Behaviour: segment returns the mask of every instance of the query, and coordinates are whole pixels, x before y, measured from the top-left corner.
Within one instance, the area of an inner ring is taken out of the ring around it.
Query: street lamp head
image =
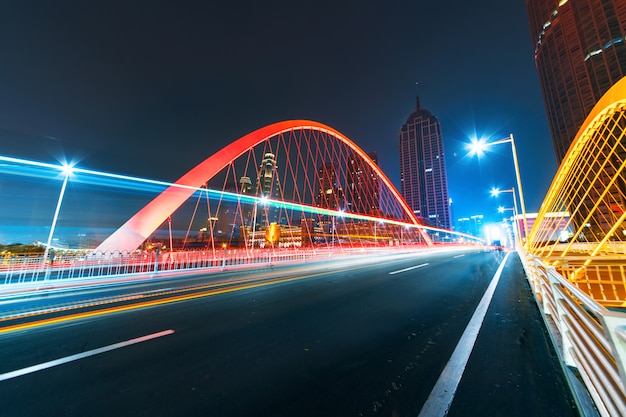
[[[491,189],[490,193],[492,197],[494,197],[498,196],[501,192],[499,189],[494,187],[494,188]]]
[[[472,138],[471,141],[467,146],[469,153],[470,156],[478,155],[480,158],[485,151],[485,150],[488,146],[484,139],[480,139]]]
[[[498,213],[502,213],[506,210],[505,209],[503,206],[499,206],[501,207],[498,207]]]
[[[62,171],[65,176],[69,176],[72,175],[73,171],[73,164],[66,162],[65,161],[62,165]]]

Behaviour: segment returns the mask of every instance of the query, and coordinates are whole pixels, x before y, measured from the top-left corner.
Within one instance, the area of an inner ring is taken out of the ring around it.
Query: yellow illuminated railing
[[[602,98],[588,116],[575,138],[552,183],[531,229],[525,246],[529,253],[541,259],[544,263],[555,267],[560,274],[602,305],[626,306],[626,196],[626,76],[613,86]]]

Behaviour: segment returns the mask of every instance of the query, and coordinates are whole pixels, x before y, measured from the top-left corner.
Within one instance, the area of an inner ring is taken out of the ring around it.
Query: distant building
[[[343,189],[339,183],[338,173],[334,164],[332,163],[325,163],[318,168],[318,189],[316,201],[316,206],[334,210],[346,210],[345,198]]]
[[[347,210],[353,212],[363,214],[376,215],[380,215],[380,186],[378,176],[372,167],[364,160],[355,154],[351,154],[348,163],[346,199],[347,201]],[[374,164],[378,165],[378,157],[376,152],[368,153],[368,155]]]
[[[568,0],[527,0],[526,4],[534,50],[535,60],[541,86],[555,153],[558,164],[562,161],[578,131],[592,108],[609,88],[626,75],[626,3],[622,0]]]
[[[214,238],[220,241],[226,241],[231,243],[242,238],[241,233],[241,228],[246,226],[250,227],[252,220],[252,212],[250,204],[242,204],[238,201],[233,199],[224,198],[219,202],[209,200],[209,224],[202,230],[199,240],[210,239],[210,234],[206,236],[206,233],[212,233]],[[225,184],[224,191],[233,194],[251,194],[252,184],[250,177],[241,177],[238,184],[233,181]]]
[[[416,216],[421,217],[429,225],[447,229],[451,229],[451,221],[446,170],[444,156],[444,148],[442,134],[439,120],[428,111],[420,106],[419,97],[417,97],[417,105],[415,110],[411,113],[406,122],[401,128],[399,144],[401,193]]]
[[[277,171],[278,169],[274,153],[265,153],[264,157],[260,166],[257,181],[256,196],[272,199],[280,199],[281,195],[281,187]],[[258,209],[260,219],[257,219],[257,223],[262,227],[269,226],[270,223],[275,222],[280,224],[280,211],[278,207],[267,205]]]
[[[483,225],[484,215],[472,215],[474,216],[461,218],[457,219],[456,224],[455,230],[462,233],[468,234],[473,236],[480,237],[484,236],[483,229]]]

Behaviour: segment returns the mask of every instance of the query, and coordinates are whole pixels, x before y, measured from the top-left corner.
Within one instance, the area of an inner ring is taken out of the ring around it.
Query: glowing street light
[[[515,193],[515,188],[511,187],[510,189],[501,190],[497,188],[492,188],[490,192],[492,196],[497,197],[499,194],[504,192],[511,193],[513,197],[513,208],[505,208],[501,206],[498,208],[498,212],[502,213],[506,210],[512,210],[514,213],[514,217],[515,225],[514,232],[516,235],[516,240],[521,238],[521,232],[519,228],[519,213],[517,207],[517,201]]]
[[[490,192],[491,196],[496,197],[501,193],[511,193],[513,197],[514,208],[515,210],[515,215],[517,216],[519,212],[518,212],[517,208],[518,206],[516,197],[515,193],[515,189],[516,188],[512,187],[509,189],[501,190],[497,188],[492,188]]]
[[[470,151],[469,154],[471,156],[475,155],[481,156],[487,148],[496,145],[507,143],[511,144],[514,165],[520,200],[520,204],[522,212],[524,228],[524,235],[528,234],[527,219],[524,198],[522,188],[518,159],[513,134],[510,134],[508,138],[505,138],[491,142],[487,142],[481,139],[480,140],[474,139],[467,146]]]
[[[517,250],[519,243],[519,225],[515,219],[516,224],[513,230],[514,237],[516,248]],[[517,211],[515,207],[510,208],[506,208],[502,206],[498,206],[498,213],[503,213],[506,211],[513,211],[514,213],[514,218],[517,218]]]
[[[344,216],[345,212],[343,209],[339,209],[336,216],[332,216],[332,225],[331,242],[331,246],[334,246],[336,237],[338,241],[338,235],[336,231],[336,217],[340,217],[341,218]]]
[[[65,163],[62,168],[62,172],[64,173],[64,178],[60,193],[58,199],[50,230],[44,252],[43,258],[43,262],[44,266],[48,257],[51,244],[58,217],[65,192],[68,180],[71,175],[73,171],[72,165]],[[47,279],[49,275],[49,271],[47,271],[45,275],[45,279]]]

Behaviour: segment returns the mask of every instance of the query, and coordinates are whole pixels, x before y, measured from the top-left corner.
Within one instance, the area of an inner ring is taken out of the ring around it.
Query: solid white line
[[[459,383],[472,351],[479,331],[501,275],[501,274],[510,252],[507,252],[472,317],[452,355],[425,403],[418,417],[443,417],[447,415],[457,389]]]
[[[139,343],[174,333],[171,329],[125,341],[99,348],[87,351],[51,361],[2,374],[0,374],[0,381],[11,379],[17,377],[63,364],[120,348]]]
[[[458,255],[453,257],[454,258],[464,257],[466,255],[463,254]]]
[[[414,269],[422,267],[429,265],[428,263],[424,263],[419,265],[407,268],[404,269],[391,272],[388,273],[391,275],[396,274],[408,271]]]

